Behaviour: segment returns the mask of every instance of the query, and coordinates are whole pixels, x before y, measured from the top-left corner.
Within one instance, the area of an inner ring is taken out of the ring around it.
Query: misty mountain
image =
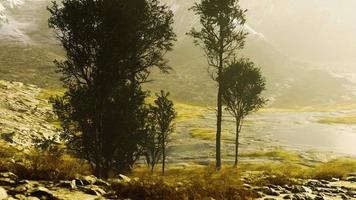
[[[294,6],[298,8],[293,1],[281,1],[275,0],[251,1],[243,0],[242,6],[248,8],[248,22],[244,29],[249,33],[245,49],[239,55],[251,58],[262,70],[267,80],[268,90],[265,95],[270,99],[270,104],[275,107],[285,107],[310,106],[324,104],[346,103],[356,97],[353,90],[356,86],[353,81],[341,74],[332,67],[321,67],[320,62],[310,59],[305,56],[299,56],[294,52],[301,51],[302,47],[296,44],[296,50],[288,46],[288,33],[282,37],[283,31],[280,26],[285,24],[281,16],[277,19],[278,11]],[[7,6],[2,12],[7,21],[0,24],[0,79],[15,80],[38,85],[44,87],[57,87],[61,86],[52,61],[56,59],[61,59],[64,55],[53,34],[46,25],[49,14],[45,8],[49,4],[49,0],[28,0],[14,6]],[[191,38],[185,34],[192,28],[199,26],[199,20],[187,9],[192,6],[192,1],[186,0],[165,0],[175,14],[175,21],[174,28],[179,39],[175,44],[174,51],[168,54],[167,58],[173,70],[170,75],[163,75],[156,71],[152,72],[152,81],[145,86],[154,91],[162,89],[169,90],[174,98],[181,101],[214,105],[215,99],[216,86],[207,73],[207,62],[201,50],[193,45]],[[290,37],[290,44],[300,43],[301,38]],[[323,16],[323,11],[317,7],[316,12]],[[301,25],[296,18],[291,24]],[[305,26],[311,26],[309,21]],[[311,49],[305,49],[308,53]],[[315,6],[317,1],[313,1]]]

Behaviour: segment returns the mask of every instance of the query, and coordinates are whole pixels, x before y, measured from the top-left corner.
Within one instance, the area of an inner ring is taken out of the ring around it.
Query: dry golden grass
[[[199,166],[195,168],[192,164],[190,167],[184,169],[180,169],[173,167],[173,169],[170,168],[165,176],[161,176],[160,173],[151,173],[143,168],[136,169],[131,176],[139,177],[138,181],[134,181],[127,185],[115,185],[113,186],[119,196],[123,198],[140,199],[170,199],[174,200],[187,199],[211,199],[209,198],[218,199],[238,199],[236,200],[253,199],[257,197],[257,194],[244,188],[239,174],[236,169],[230,168],[225,168],[217,173],[212,165],[204,167]]]
[[[68,155],[64,155],[55,153],[51,153],[44,151],[33,150],[29,151],[20,150],[5,143],[0,142],[0,172],[7,172],[9,171],[14,173],[23,179],[42,180],[63,180],[72,179],[79,175],[87,175],[91,174],[90,168],[88,164],[81,160],[72,157]]]

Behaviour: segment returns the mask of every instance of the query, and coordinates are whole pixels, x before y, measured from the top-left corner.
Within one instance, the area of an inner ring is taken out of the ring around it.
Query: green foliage
[[[160,5],[158,0],[135,0],[113,1],[79,0],[62,0],[63,7],[54,2],[49,9],[51,16],[49,20],[49,26],[54,29],[66,53],[66,60],[61,62],[56,61],[58,72],[62,73],[62,79],[67,90],[63,97],[52,98],[54,110],[58,116],[66,134],[64,138],[75,153],[79,156],[89,161],[95,170],[95,175],[99,177],[106,177],[109,170],[125,171],[130,169],[142,153],[141,145],[145,137],[145,127],[148,110],[145,101],[147,93],[142,90],[141,84],[147,81],[151,68],[156,67],[163,72],[168,72],[169,68],[163,58],[164,54],[172,49],[175,38],[172,27],[173,21],[173,15],[166,5]]]
[[[161,93],[156,95],[157,99],[154,101],[154,105],[150,107],[150,112],[148,116],[148,122],[149,120],[147,131],[148,129],[144,146],[145,148],[145,153],[147,164],[151,167],[151,171],[153,171],[155,166],[162,157],[162,170],[164,174],[165,159],[166,155],[166,147],[168,143],[169,135],[173,132],[174,128],[173,120],[174,120],[177,114],[175,111],[173,101],[168,99],[169,93],[166,93],[162,90]]]
[[[242,120],[249,114],[253,111],[256,111],[264,105],[266,101],[262,96],[261,98],[261,93],[266,89],[266,85],[265,80],[262,76],[259,68],[255,67],[253,62],[252,62],[247,59],[241,59],[236,61],[229,65],[228,69],[225,69],[221,77],[222,84],[223,90],[223,101],[226,106],[226,110],[233,116],[238,120]]]

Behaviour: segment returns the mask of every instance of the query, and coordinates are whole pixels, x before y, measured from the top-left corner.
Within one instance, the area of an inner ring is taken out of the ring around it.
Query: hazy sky
[[[298,59],[315,62],[332,63],[343,63],[356,62],[356,0],[253,0],[241,0],[242,6],[249,9],[248,16],[248,23],[255,29],[264,34],[267,39],[283,51],[292,57]]]

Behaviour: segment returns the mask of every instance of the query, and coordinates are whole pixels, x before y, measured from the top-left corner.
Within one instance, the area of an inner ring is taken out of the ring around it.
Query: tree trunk
[[[166,157],[165,146],[165,142],[163,142],[162,147],[163,148],[162,151],[162,175],[165,175],[165,161]]]
[[[217,122],[216,139],[216,169],[219,170],[221,169],[221,128],[222,122],[222,96],[221,87],[219,83],[218,93],[217,108]]]
[[[220,39],[219,43],[220,47],[219,58],[219,64],[217,77],[218,85],[217,107],[217,121],[216,140],[216,170],[220,170],[221,168],[221,139],[222,119],[222,84],[220,78],[222,74],[223,70],[223,55],[224,51],[222,35],[222,28],[220,24]]]
[[[235,141],[236,139],[235,144],[235,160],[234,167],[236,168],[238,163],[238,159],[239,147],[239,136],[240,128],[240,124],[238,120],[236,120],[236,136]]]

